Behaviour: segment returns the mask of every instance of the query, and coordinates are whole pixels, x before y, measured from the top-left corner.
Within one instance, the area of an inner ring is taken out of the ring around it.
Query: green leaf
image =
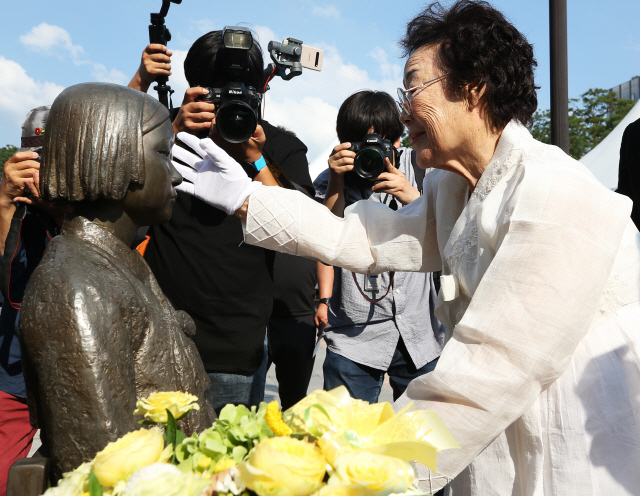
[[[236,418],[236,408],[233,404],[229,404],[222,408],[219,416],[219,420],[221,420],[230,422],[234,422]]]
[[[204,449],[202,451],[206,453],[208,456],[212,456],[217,453],[226,454],[228,450],[226,446],[222,442],[212,439],[208,439],[205,443]]]
[[[316,437],[321,437],[322,434],[313,421],[311,417],[311,409],[315,408],[325,415],[329,421],[331,421],[330,417],[322,405],[317,403],[312,405],[305,410],[304,417],[306,427],[308,432],[309,432]]]
[[[97,477],[93,471],[91,470],[89,474],[89,492],[90,496],[103,496],[103,488],[100,484]]]
[[[363,448],[361,439],[360,438],[356,432],[352,430],[347,430],[343,435],[343,436],[349,443],[352,447],[361,449]]]
[[[157,423],[153,421],[145,419],[143,420],[138,421],[138,424],[143,425],[157,425]]]
[[[233,449],[232,455],[233,459],[237,462],[239,462],[243,460],[248,451],[244,446],[238,446]]]
[[[250,415],[250,411],[246,406],[242,405],[239,405],[236,407],[238,419],[239,418]]]
[[[246,436],[246,437],[250,438],[254,438],[258,437],[260,433],[260,429],[257,421],[253,420],[253,421],[248,422],[246,426],[244,428]]]
[[[164,436],[165,442],[165,446],[173,445],[175,452],[176,444],[176,437],[177,425],[175,419],[170,411],[167,408],[167,422],[165,426]]]
[[[175,440],[176,445],[178,445],[182,443],[186,438],[186,435],[179,429],[177,429],[176,432],[176,442]]]

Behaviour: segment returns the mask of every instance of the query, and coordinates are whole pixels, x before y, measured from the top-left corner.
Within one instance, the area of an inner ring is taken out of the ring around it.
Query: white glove
[[[243,205],[245,201],[262,183],[258,181],[253,181],[248,177],[240,164],[209,138],[200,139],[186,132],[181,132],[176,137],[197,153],[199,158],[179,146],[174,146],[173,151],[174,157],[188,164],[188,167],[174,161],[173,164],[183,177],[183,182],[175,188],[193,196],[216,208],[223,210],[230,216]]]

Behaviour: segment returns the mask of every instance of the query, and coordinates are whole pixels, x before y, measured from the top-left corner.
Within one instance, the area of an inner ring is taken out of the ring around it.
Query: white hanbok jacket
[[[414,401],[421,407],[438,413],[462,447],[440,453],[437,476],[421,466],[420,474],[422,489],[435,492],[452,479],[450,489],[454,495],[582,496],[640,494],[640,235],[630,219],[631,201],[604,188],[587,169],[555,147],[536,142],[524,127],[512,123],[504,130],[492,160],[471,195],[463,177],[439,170],[426,176],[423,196],[397,212],[374,202],[359,202],[346,211],[343,220],[299,193],[263,186],[250,196],[244,239],[249,243],[322,261],[357,272],[378,273],[385,271],[444,271],[436,314],[447,328],[447,342],[435,371],[413,381],[397,406]]]

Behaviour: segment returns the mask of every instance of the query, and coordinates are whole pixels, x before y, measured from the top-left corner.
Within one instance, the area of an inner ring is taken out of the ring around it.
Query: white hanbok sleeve
[[[551,163],[523,169],[513,181],[521,181],[510,198],[504,199],[503,218],[483,218],[481,211],[478,215],[479,236],[495,236],[495,255],[479,284],[463,317],[454,329],[434,371],[413,381],[398,402],[398,407],[414,400],[419,408],[437,412],[462,447],[457,450],[447,450],[438,456],[438,475],[423,472],[431,483],[424,486],[435,492],[464,469],[476,456],[513,422],[525,413],[540,394],[566,370],[579,343],[588,331],[612,268],[630,212],[630,204],[621,196],[607,191],[584,171]],[[483,230],[485,225],[492,225],[489,231]]]
[[[336,265],[354,272],[377,274],[387,271],[430,272],[441,269],[441,260],[437,237],[435,216],[436,194],[440,182],[436,174],[428,174],[434,178],[429,185],[425,179],[425,194],[404,208],[394,211],[379,202],[365,201],[358,202],[346,209],[344,218],[336,217],[325,207],[299,193],[278,188],[263,186],[250,196],[247,219],[244,225],[246,242],[255,245]],[[460,201],[459,210],[464,202]]]

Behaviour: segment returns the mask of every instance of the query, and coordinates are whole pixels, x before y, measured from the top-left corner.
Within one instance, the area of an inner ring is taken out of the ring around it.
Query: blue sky
[[[334,138],[335,117],[340,104],[350,94],[362,88],[381,89],[395,94],[395,88],[400,85],[403,63],[397,45],[407,21],[427,3],[399,0],[392,2],[373,0],[367,2],[287,0],[257,1],[184,0],[181,5],[172,5],[166,21],[174,36],[168,47],[175,51],[172,86],[179,91],[173,97],[177,105],[186,86],[180,65],[191,43],[202,33],[228,25],[241,24],[253,28],[265,47],[270,39],[280,40],[290,36],[326,50],[323,73],[308,71],[291,81],[274,80],[266,104],[266,119],[273,123],[285,125],[296,132],[309,147],[309,161],[317,157]],[[0,18],[0,146],[8,143],[19,145],[21,123],[28,110],[38,105],[49,104],[64,87],[86,81],[108,81],[127,84],[139,64],[140,53],[148,41],[149,13],[159,11],[161,0],[32,0],[28,2],[3,2],[3,14]],[[636,0],[568,0],[569,28],[569,91],[572,98],[592,87],[610,88],[640,74],[640,3]],[[506,14],[534,45],[539,65],[536,74],[540,108],[549,108],[548,0],[496,0],[491,3]]]

